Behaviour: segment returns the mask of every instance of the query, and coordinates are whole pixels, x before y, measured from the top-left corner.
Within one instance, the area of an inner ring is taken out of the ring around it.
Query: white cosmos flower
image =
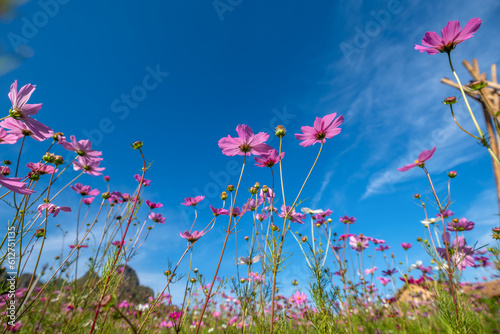
[[[439,221],[439,218],[433,218],[429,219],[426,219],[421,221],[422,224],[426,227],[427,227],[431,224],[433,224]]]
[[[313,210],[309,208],[305,207],[304,207],[300,209],[302,210],[301,211],[305,214],[309,214],[314,215],[319,213],[323,213],[323,210],[321,209]]]
[[[247,264],[248,265],[250,263],[256,263],[260,260],[261,256],[259,255],[257,255],[251,259],[249,258],[251,257],[240,257],[239,256],[237,265]]]

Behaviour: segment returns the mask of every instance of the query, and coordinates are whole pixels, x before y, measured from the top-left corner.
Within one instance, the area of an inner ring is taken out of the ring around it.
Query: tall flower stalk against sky
[[[221,264],[229,236],[232,230],[231,226],[233,217],[233,212],[246,162],[246,157],[252,154],[257,155],[267,154],[272,148],[264,142],[269,138],[268,134],[261,132],[255,135],[250,127],[246,125],[237,125],[236,130],[239,137],[234,138],[229,135],[219,140],[218,144],[221,149],[223,154],[228,156],[243,155],[244,157],[241,171],[233,200],[231,204],[228,226],[226,231],[226,235],[221,252],[216,270],[202,309],[199,320],[197,323],[196,333],[199,333],[200,327],[209,301],[211,297],[212,290]]]
[[[302,134],[295,134],[296,139],[301,140],[300,146],[307,147],[320,142],[320,147],[316,158],[297,195],[290,208],[291,211],[294,210],[298,200],[318,160],[322,150],[323,145],[327,139],[331,139],[342,131],[338,127],[342,124],[344,119],[342,115],[336,118],[336,113],[326,115],[322,118],[316,117],[313,127],[305,126],[301,127]],[[286,214],[283,220],[282,234],[277,248],[277,252],[273,259],[272,270],[273,279],[272,290],[271,315],[270,323],[271,333],[273,333],[274,323],[274,317],[276,294],[276,278],[280,263],[282,250],[286,234],[288,230],[287,226],[288,220],[288,214]],[[282,160],[279,161],[280,169],[280,179],[282,187],[283,203],[286,211],[287,208],[283,183]],[[284,128],[277,130],[277,135],[280,139],[280,146],[278,156],[281,155],[282,140],[285,134]]]
[[[444,218],[444,212],[446,212],[451,204],[450,180],[457,175],[452,176],[448,174],[449,178],[448,183],[448,199],[446,204],[444,206],[440,201],[433,184],[429,173],[425,166],[425,161],[430,160],[436,150],[436,146],[430,151],[424,151],[420,153],[419,158],[413,164],[407,165],[401,168],[398,168],[399,171],[404,172],[416,166],[418,166],[422,168],[427,177],[431,187],[431,191],[434,197],[439,210],[444,234],[447,234]],[[456,292],[456,288],[454,280],[454,274],[455,268],[452,264],[450,252],[449,243],[445,243],[445,251],[440,254],[447,255],[445,256],[448,266],[445,270],[448,275],[448,278],[451,292],[453,299],[455,313],[457,322],[459,321],[460,314],[459,313]],[[437,254],[437,250],[434,245],[434,250]],[[421,158],[424,162],[420,161]]]
[[[441,30],[442,38],[435,32],[430,31],[426,32],[422,41],[423,46],[419,45],[415,45],[415,49],[421,52],[426,52],[431,55],[439,53],[447,53],[450,68],[457,82],[468,111],[479,134],[481,144],[486,147],[495,163],[500,166],[500,162],[499,158],[492,150],[479,125],[471,108],[459,78],[454,69],[451,57],[451,51],[460,43],[472,37],[474,33],[478,30],[481,25],[482,21],[480,18],[474,18],[469,20],[462,31],[459,21],[449,21],[447,25]],[[463,130],[469,134],[467,131]]]
[[[135,210],[138,203],[138,201],[133,201],[132,207],[130,213],[124,232],[123,231],[121,242],[113,262],[111,268],[115,268],[119,258],[121,252],[124,246],[125,242],[125,238],[127,234],[129,228],[135,214]],[[94,330],[98,317],[102,299],[106,296],[106,291],[113,272],[114,271],[110,270],[103,289],[99,302],[97,306],[92,325],[90,332],[92,334]],[[145,173],[147,169],[144,155],[141,149],[143,143],[139,142],[135,142],[132,146],[133,148],[138,150],[141,155],[143,164],[142,171],[141,180],[144,180]],[[140,182],[135,195],[138,197],[140,195],[142,187],[144,186],[144,182]]]

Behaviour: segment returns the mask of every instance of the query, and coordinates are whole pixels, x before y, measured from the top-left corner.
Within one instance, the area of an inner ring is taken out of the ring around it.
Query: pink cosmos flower
[[[35,191],[28,189],[26,184],[21,181],[21,178],[7,178],[2,174],[0,174],[0,186],[2,186],[16,193],[18,193],[24,195],[29,195],[35,193]]]
[[[205,196],[198,196],[194,197],[188,197],[184,199],[184,203],[180,203],[183,205],[188,206],[195,206],[205,198]]]
[[[1,128],[0,129],[0,144],[14,144],[18,141],[19,137],[13,134],[9,134],[5,129]]]
[[[385,286],[392,280],[382,277],[377,277],[377,278],[381,283],[384,287]]]
[[[26,104],[37,86],[29,84],[23,86],[17,93],[17,79],[11,86],[8,96],[12,104],[12,110],[9,112],[10,116],[17,120],[23,120],[27,127],[36,137],[43,137],[47,138],[52,136],[52,130],[45,125],[30,117],[36,114],[41,108],[42,104]]]
[[[56,169],[52,166],[47,164],[39,163],[31,163],[31,162],[26,165],[32,172],[29,173],[28,176],[29,177],[34,174],[39,175],[43,175],[48,174],[57,173],[58,169]]]
[[[150,186],[150,182],[152,181],[145,179],[143,179],[142,182],[143,186]],[[134,177],[137,182],[141,182],[141,177],[142,179],[141,175],[137,174],[135,174]]]
[[[262,187],[259,194],[259,195],[262,201],[266,201],[269,203],[271,203],[271,198],[272,200],[275,196],[275,194],[272,189],[268,188],[266,193],[263,192]]]
[[[401,243],[401,247],[405,250],[407,250],[411,248],[412,246],[412,244],[410,243]]]
[[[56,217],[60,211],[69,212],[71,212],[71,208],[66,206],[60,207],[61,206],[57,206],[51,203],[43,203],[38,206],[37,210],[42,216],[42,211],[46,209],[48,213],[49,214],[53,214],[53,217]]]
[[[447,25],[441,30],[442,38],[435,32],[426,32],[422,41],[423,46],[415,44],[415,50],[419,50],[421,53],[426,52],[431,55],[446,52],[448,53],[456,47],[456,45],[472,37],[474,33],[478,30],[482,22],[481,18],[474,18],[469,20],[462,31],[459,21],[449,21]]]
[[[159,203],[152,202],[148,200],[146,200],[146,204],[151,208],[149,209],[154,209],[163,207],[163,204]]]
[[[340,217],[339,221],[345,224],[353,224],[355,223],[357,219],[353,217],[350,217],[346,215],[342,217]]]
[[[161,215],[162,214],[156,213],[150,213],[148,217],[150,219],[157,223],[164,224],[166,222],[166,218]]]
[[[265,213],[261,213],[256,215],[256,219],[259,219],[257,220],[262,221],[268,218],[268,217]]]
[[[100,160],[92,160],[90,161],[81,157],[78,157],[73,163],[73,167],[75,171],[79,170],[83,170],[85,172],[84,173],[95,176],[102,175],[101,171],[105,170],[105,168],[103,167],[98,167],[100,163]]]
[[[395,269],[391,269],[384,271],[382,271],[382,274],[385,276],[391,276],[395,274],[396,272],[397,274],[397,270],[394,268]]]
[[[475,264],[473,256],[474,252],[473,248],[467,245],[465,238],[461,237],[456,237],[449,249],[452,259],[452,263],[460,270],[464,270],[469,266],[473,267]],[[447,257],[446,249],[438,247],[437,250],[440,256],[444,259],[448,258]],[[443,242],[449,242],[450,238],[450,234],[447,232],[442,235]]]
[[[214,216],[216,217],[220,215],[229,215],[229,211],[225,209],[222,208],[218,209],[215,208],[210,205],[210,207],[212,211]]]
[[[70,245],[70,247],[69,245],[70,249],[74,249],[75,248],[79,249],[83,248],[87,248],[90,246],[86,245]]]
[[[381,246],[375,248],[376,251],[382,251],[382,252],[391,248],[391,247],[387,245],[383,245],[384,244],[380,245]]]
[[[295,222],[300,224],[304,224],[303,220],[307,218],[306,214],[298,213],[294,210],[296,209],[291,210],[291,207],[282,205],[281,208],[281,213],[277,215],[282,218],[283,218],[287,217],[291,222]]]
[[[470,221],[469,221],[465,218],[460,218],[458,221],[454,219],[453,221],[448,223],[447,226],[447,230],[450,231],[470,231],[474,228],[475,224],[474,222]]]
[[[102,160],[101,155],[102,157],[102,152],[93,150],[92,147],[92,143],[88,140],[82,140],[76,141],[75,135],[71,135],[70,138],[71,142],[66,141],[62,141],[61,144],[66,150],[75,152],[82,158],[87,162],[98,160]]]
[[[105,182],[109,182],[110,180],[110,176],[104,176],[103,178]]]
[[[86,197],[88,198],[83,198],[82,201],[84,204],[90,205],[93,201],[96,198],[94,197]]]
[[[92,196],[96,196],[100,194],[100,192],[96,189],[90,189],[92,188],[88,185],[85,185],[85,186],[80,183],[76,183],[75,185],[70,186],[70,188],[78,193],[83,196],[87,196],[88,195]]]
[[[9,134],[19,139],[23,137],[28,136],[38,141],[44,141],[44,140],[52,137],[53,133],[49,127],[47,131],[36,131],[32,128],[27,126],[27,124],[13,118],[8,118],[0,122],[0,126],[4,128],[9,129]]]
[[[436,217],[441,218],[442,215],[444,217],[442,218],[447,218],[454,215],[455,213],[453,211],[449,210],[446,210],[442,212],[442,214],[440,213],[436,214]]]
[[[314,127],[306,126],[301,127],[302,134],[295,134],[296,139],[301,140],[300,146],[307,147],[313,145],[317,143],[324,143],[327,137],[329,139],[339,134],[342,130],[338,128],[343,122],[344,118],[341,114],[336,120],[335,118],[337,114],[336,113],[332,113],[321,118],[317,117],[314,123]]]
[[[436,150],[436,147],[432,148],[434,149],[429,150],[425,150],[419,154],[418,159],[413,163],[400,168],[398,168],[398,171],[404,172],[409,170],[416,166],[423,167],[424,167],[426,161],[432,158],[432,157]]]
[[[369,247],[369,242],[367,238],[361,235],[359,236],[357,236],[354,235],[349,237],[349,244],[353,250],[360,252]]]
[[[290,302],[295,304],[298,306],[300,306],[307,303],[307,295],[303,292],[296,291],[289,299]]]
[[[374,272],[378,269],[375,265],[373,268],[369,268],[364,270],[365,275],[367,275],[372,274],[373,276]]]
[[[256,166],[263,167],[272,167],[281,160],[282,160],[285,154],[283,151],[281,154],[278,154],[278,150],[272,149],[266,153],[263,154],[262,153],[260,157],[255,157],[255,161],[257,162]]]
[[[204,231],[195,231],[191,233],[188,231],[184,231],[182,234],[180,231],[180,236],[190,242],[193,243],[195,242],[202,237],[205,233]]]
[[[122,246],[126,243],[124,240],[124,242],[117,240],[119,241],[115,241],[111,243],[113,245],[118,247]]]
[[[238,133],[238,137],[234,138],[230,136],[220,139],[218,144],[221,149],[223,154],[228,156],[243,155],[250,156],[251,154],[259,156],[268,152],[272,149],[269,145],[265,144],[269,136],[267,133],[261,132],[255,135],[250,127],[243,124],[241,124],[236,127],[236,132]]]

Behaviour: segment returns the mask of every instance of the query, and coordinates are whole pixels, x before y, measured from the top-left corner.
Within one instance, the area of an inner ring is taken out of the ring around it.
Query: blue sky
[[[484,70],[498,61],[499,40],[495,38],[499,29],[500,4],[495,0],[485,0],[479,4],[468,1],[307,1],[263,1],[231,0],[186,2],[178,0],[141,4],[130,1],[108,1],[99,5],[74,0],[28,1],[1,19],[0,50],[3,56],[0,69],[4,111],[9,110],[8,89],[14,80],[38,85],[31,101],[44,104],[36,119],[61,132],[92,140],[95,149],[103,151],[105,175],[112,175],[112,189],[131,193],[135,184],[133,177],[141,168],[140,156],[128,146],[135,140],[142,140],[147,161],[153,163],[146,177],[153,180],[144,197],[166,205],[158,211],[168,217],[166,225],[158,226],[130,265],[138,271],[142,283],[159,290],[163,285],[167,257],[175,263],[185,247],[177,232],[189,228],[192,212],[179,205],[186,196],[206,195],[205,206],[200,206],[199,229],[212,217],[207,205],[221,206],[218,196],[229,175],[231,184],[237,182],[234,164],[241,165],[242,159],[223,156],[216,141],[234,132],[237,124],[249,124],[255,132],[268,131],[280,123],[288,129],[284,144],[284,173],[287,196],[294,198],[317,153],[318,145],[302,149],[293,136],[304,125],[312,125],[315,117],[335,112],[346,117],[340,135],[327,142],[303,196],[304,206],[334,210],[333,221],[345,213],[358,219],[351,231],[386,240],[401,259],[400,242],[413,242],[409,261],[429,260],[416,244],[416,236],[423,236],[423,211],[414,204],[413,194],[431,195],[421,169],[402,174],[395,169],[414,161],[420,151],[437,146],[435,157],[427,164],[439,192],[445,192],[446,172],[455,168],[460,176],[452,183],[453,212],[476,222],[476,229],[467,238],[486,243],[489,229],[498,223],[498,211],[489,155],[455,126],[447,108],[439,102],[457,91],[438,82],[443,76],[452,77],[445,54],[432,56],[412,50],[427,31],[440,31],[449,20],[459,20],[463,27],[469,18],[482,17],[483,23],[475,37],[458,46],[451,55],[463,83],[470,79],[460,61],[476,57]],[[226,221],[221,219],[210,233],[196,244],[194,265],[211,277],[220,251]],[[284,249],[296,255],[281,281],[287,284],[296,277],[305,282],[303,259],[295,242],[290,236]],[[243,190],[257,182],[270,185],[270,171],[249,165],[242,181]],[[221,274],[234,275],[234,244],[229,244]],[[465,127],[474,129],[462,102],[455,108]],[[105,190],[103,179],[84,176],[79,181]],[[19,147],[3,147],[2,156],[14,158]],[[29,142],[30,153],[47,148],[45,144]],[[58,205],[75,205],[78,197],[67,196]],[[250,217],[242,228],[242,236],[251,224]],[[472,103],[478,117],[482,117],[479,105]],[[299,232],[308,230],[308,226],[294,226]],[[279,141],[271,136],[270,145],[276,146]],[[69,232],[75,228],[65,219]]]

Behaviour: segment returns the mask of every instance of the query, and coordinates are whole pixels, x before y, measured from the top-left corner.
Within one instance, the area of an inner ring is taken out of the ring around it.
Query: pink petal
[[[418,165],[416,163],[412,163],[412,164],[407,165],[403,167],[397,169],[398,171],[403,172],[407,171],[411,169],[416,166]]]
[[[20,108],[22,108],[26,103],[36,88],[36,86],[35,85],[27,84],[20,89],[16,99],[17,104],[16,106]]]
[[[433,32],[426,32],[423,39],[422,40],[422,44],[425,46],[434,47],[438,48],[442,46],[442,40],[440,36],[435,32],[431,31]]]
[[[418,161],[420,162],[424,162],[430,159],[433,155],[436,150],[436,147],[435,147],[431,150],[426,150],[420,153],[419,158],[418,156]]]
[[[442,36],[442,41],[444,45],[447,45],[454,41],[460,32],[461,27],[459,21],[457,20],[455,21],[449,21],[447,25],[443,28],[441,32],[443,37]]]
[[[242,141],[247,143],[252,137],[254,135],[252,130],[249,126],[242,124],[241,124],[236,127],[236,131],[238,134],[240,139],[242,139]]]
[[[37,114],[37,112],[41,109],[42,105],[41,103],[39,104],[25,104],[22,109],[22,114],[26,116],[31,116]]]
[[[459,43],[469,38],[473,37],[473,33],[475,33],[479,28],[482,22],[483,21],[479,18],[472,18],[474,19],[470,19],[464,28],[456,38],[456,42]]]
[[[17,80],[15,80],[14,83],[12,83],[9,94],[8,95],[11,102],[14,105],[17,98]]]

